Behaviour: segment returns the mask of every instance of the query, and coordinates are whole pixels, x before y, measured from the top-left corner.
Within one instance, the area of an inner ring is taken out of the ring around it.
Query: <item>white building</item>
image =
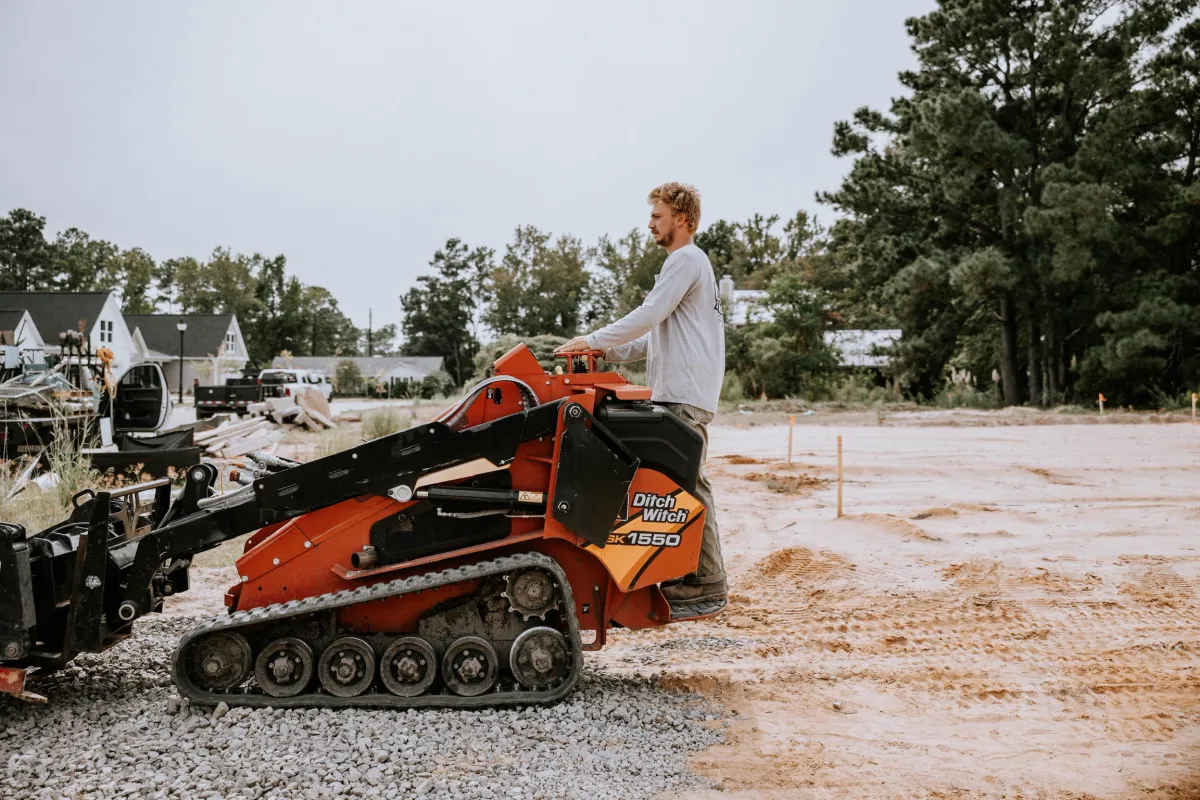
[[[227,379],[241,375],[249,359],[247,348],[235,314],[155,314],[150,315],[127,315],[125,319],[133,332],[134,349],[141,361],[155,362],[161,364],[169,385],[177,391],[181,380],[185,392],[191,392],[195,381],[203,385],[221,385]],[[182,337],[183,353],[182,377],[180,371],[180,352],[181,338],[178,327],[181,322],[187,325]]]
[[[902,329],[879,329],[877,330],[850,330],[828,331],[824,333],[824,342],[838,350],[842,367],[856,367],[883,368],[890,362],[886,351],[902,338]]]
[[[20,363],[28,364],[45,364],[45,343],[28,311],[24,309],[14,310],[0,310],[0,335],[8,339],[8,334],[11,334],[11,340],[3,343],[10,344],[16,349]]]
[[[82,332],[88,340],[89,349],[93,352],[100,347],[107,347],[115,353],[111,369],[117,378],[130,366],[140,361],[135,352],[132,335],[122,314],[114,292],[4,292],[0,293],[0,308],[27,311],[44,345],[44,354],[56,354],[61,352],[59,334],[68,331]]]
[[[883,368],[889,363],[889,357],[885,352],[902,338],[902,329],[879,329],[875,330],[841,330],[824,332],[824,341],[838,352],[842,367]],[[768,293],[764,290],[736,289],[731,276],[726,275],[719,281],[719,288],[729,324],[737,327],[773,321],[772,311],[763,304]]]

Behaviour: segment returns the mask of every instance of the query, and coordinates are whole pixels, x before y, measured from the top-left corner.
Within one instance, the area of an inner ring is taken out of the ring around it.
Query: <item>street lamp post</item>
[[[180,336],[179,359],[180,357],[179,380],[179,404],[183,406],[184,378],[184,335],[187,328],[187,323],[181,319],[176,326]]]

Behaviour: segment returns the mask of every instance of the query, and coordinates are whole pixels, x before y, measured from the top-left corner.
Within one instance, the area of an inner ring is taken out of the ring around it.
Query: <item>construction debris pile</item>
[[[337,427],[328,402],[319,392],[309,389],[295,396],[269,399],[249,406],[249,414],[247,418],[213,417],[213,421],[221,420],[217,426],[204,430],[197,424],[194,440],[210,458],[235,458],[259,450],[272,452],[285,435],[283,426],[290,425],[302,427],[313,432]]]

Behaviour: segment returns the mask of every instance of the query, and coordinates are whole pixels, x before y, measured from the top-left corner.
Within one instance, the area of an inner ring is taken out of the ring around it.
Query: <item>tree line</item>
[[[572,336],[595,329],[632,311],[651,289],[667,255],[649,235],[635,228],[619,238],[604,236],[588,247],[577,237],[548,233],[531,224],[518,227],[501,255],[489,247],[473,247],[454,237],[435,253],[428,270],[401,298],[404,354],[444,356],[447,370],[458,384],[480,374],[498,350],[488,342],[498,341],[504,349],[519,341],[529,342],[540,359],[549,363],[553,347]],[[820,258],[824,231],[801,211],[781,225],[779,216],[755,215],[743,222],[716,221],[697,234],[696,241],[713,263],[715,277],[729,275],[738,287],[766,289],[764,323],[741,330],[730,328],[729,368],[750,394],[795,392],[814,380],[825,381],[836,363],[822,336],[829,317],[827,293],[805,279]],[[492,355],[482,364],[477,357],[481,352]]]
[[[728,329],[727,370],[750,394],[822,396],[840,379],[823,333],[834,328],[901,328],[885,377],[909,397],[930,399],[956,385],[1005,405],[1091,402],[1101,392],[1115,403],[1173,404],[1200,388],[1200,25],[1196,0],[940,0],[936,10],[905,22],[918,65],[898,76],[908,91],[885,111],[863,108],[834,128],[833,153],[851,161],[845,181],[817,198],[838,212],[828,231],[800,213],[782,225],[776,216],[709,223],[696,238],[720,274],[731,274],[741,287],[766,289],[763,324]],[[525,225],[501,255],[452,240],[434,258],[431,272],[403,297],[406,351],[444,354],[457,377],[466,376],[480,347],[476,319],[499,335],[565,337],[596,327],[632,308],[648,291],[665,255],[637,231],[590,246]]]
[[[906,21],[918,67],[899,76],[908,93],[886,111],[864,108],[835,128],[834,153],[854,160],[843,184],[821,198],[843,214],[831,230],[827,266],[818,273],[821,285],[836,294],[847,321],[857,326],[893,325],[905,331],[892,365],[911,392],[930,394],[954,371],[968,371],[994,390],[1006,405],[1094,401],[1099,392],[1120,403],[1156,403],[1200,388],[1200,88],[1200,28],[1195,0],[941,0],[935,12]]]
[[[358,328],[340,309],[336,298],[324,287],[307,285],[287,272],[286,256],[243,255],[218,246],[206,260],[188,256],[157,261],[141,248],[124,249],[72,227],[47,240],[44,218],[26,209],[16,209],[0,219],[0,291],[118,291],[124,313],[237,314],[253,365],[266,365],[283,350],[295,355],[335,355],[386,354],[395,350],[396,325],[386,325],[370,331]]]
[[[727,327],[727,376],[744,394],[822,398],[846,378],[824,336],[830,329],[902,329],[883,376],[867,376],[915,399],[932,399],[956,386],[1000,405],[1090,402],[1101,391],[1114,403],[1171,403],[1200,388],[1200,232],[1200,0],[940,0],[934,12],[905,21],[917,65],[898,77],[907,91],[886,110],[863,108],[834,127],[831,152],[850,161],[844,181],[816,198],[836,212],[829,229],[802,213],[706,223],[695,239],[713,263],[716,279],[728,273],[740,288],[764,289],[758,324]],[[455,384],[472,379],[498,345],[524,339],[544,358],[555,342],[596,328],[636,307],[652,286],[666,254],[638,229],[586,245],[578,238],[523,225],[501,252],[453,238],[436,251],[425,274],[401,298],[404,355],[441,355]],[[17,210],[0,222],[0,286],[7,288],[119,288],[128,311],[146,311],[172,303],[185,311],[238,312],[255,358],[268,359],[284,348],[298,355],[365,353],[365,335],[342,314],[330,293],[286,275],[286,260],[216,250],[207,261],[184,258],[157,263],[140,249],[121,250],[71,228],[48,243],[39,217]],[[390,327],[377,332],[374,352],[390,351],[397,331]]]

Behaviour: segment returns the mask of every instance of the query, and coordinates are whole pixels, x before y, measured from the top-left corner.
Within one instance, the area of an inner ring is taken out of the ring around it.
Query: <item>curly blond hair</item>
[[[674,214],[685,216],[689,233],[695,234],[698,228],[701,212],[701,200],[699,192],[693,185],[676,182],[668,182],[651,190],[648,197],[648,203],[653,204],[660,202],[666,204]]]

